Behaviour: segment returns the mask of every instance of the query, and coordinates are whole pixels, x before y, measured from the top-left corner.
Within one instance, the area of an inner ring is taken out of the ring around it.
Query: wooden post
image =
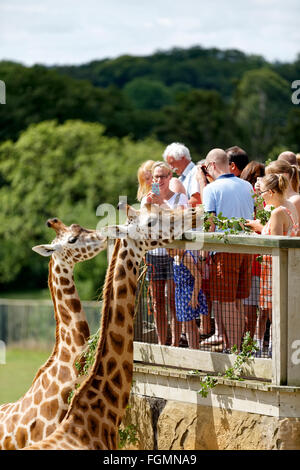
[[[287,295],[288,310],[287,327],[288,325],[287,338],[287,384],[290,385],[300,386],[300,294],[300,249],[289,248],[288,265],[288,297]]]
[[[273,383],[277,385],[285,385],[287,382],[287,307],[288,285],[288,250],[275,248],[272,252],[272,357]]]

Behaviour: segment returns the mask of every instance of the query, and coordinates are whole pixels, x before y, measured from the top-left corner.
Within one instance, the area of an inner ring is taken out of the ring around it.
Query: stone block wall
[[[128,446],[127,449],[150,450],[281,450],[300,450],[300,418],[267,416],[259,414],[246,412],[223,408],[143,396],[132,393],[129,406],[123,421],[124,425],[133,424],[137,427],[138,444],[134,446]]]

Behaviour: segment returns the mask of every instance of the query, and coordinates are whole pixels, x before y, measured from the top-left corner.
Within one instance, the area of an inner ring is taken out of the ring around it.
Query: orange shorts
[[[237,253],[221,253],[217,252],[212,258],[210,269],[210,296],[211,300],[216,300],[222,302],[232,302],[238,299],[243,299],[249,297],[251,286],[251,275],[253,255]]]
[[[272,310],[272,255],[264,255],[261,266],[260,292],[259,305],[261,309],[268,309]]]

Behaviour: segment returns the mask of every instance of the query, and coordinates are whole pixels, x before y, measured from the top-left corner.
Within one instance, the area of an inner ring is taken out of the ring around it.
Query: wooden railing
[[[187,232],[183,240],[175,241],[167,247],[184,250],[202,250],[220,252],[258,254],[272,254],[272,340],[273,346],[272,359],[262,358],[255,358],[248,367],[246,375],[272,382],[276,385],[289,385],[300,386],[300,238],[295,238],[275,236],[247,235],[226,235],[226,239],[218,237],[216,233],[204,233],[199,241],[189,241],[192,232]],[[222,373],[233,364],[235,359],[235,355],[164,346],[136,341],[134,345],[134,360],[141,363],[188,369],[195,369],[213,373]],[[109,243],[108,256],[115,241],[111,239]]]

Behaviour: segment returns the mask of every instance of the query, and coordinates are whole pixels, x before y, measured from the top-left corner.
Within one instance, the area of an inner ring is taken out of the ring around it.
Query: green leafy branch
[[[242,375],[244,371],[244,365],[248,364],[254,360],[254,356],[256,352],[259,348],[258,348],[256,343],[251,336],[249,332],[247,332],[244,337],[241,350],[239,353],[236,345],[235,344],[231,350],[231,352],[237,356],[235,361],[232,367],[227,369],[225,372],[224,377],[234,380],[243,380]]]
[[[233,380],[243,380],[242,376],[244,372],[244,367],[248,364],[254,360],[254,356],[258,348],[255,341],[254,341],[249,332],[247,332],[244,337],[241,349],[239,353],[236,345],[231,349],[231,353],[236,354],[236,359],[232,367],[228,368],[223,375],[218,373],[218,376]],[[209,390],[213,389],[218,383],[218,379],[208,374],[201,380],[200,384],[200,388],[198,392],[202,397],[207,397]],[[193,371],[193,374],[199,374],[199,371]]]
[[[214,215],[208,212],[204,212],[203,221],[204,231],[209,232],[212,224],[214,224],[216,232],[218,230],[221,231],[216,233],[217,238],[223,239],[225,243],[228,242],[227,235],[238,235],[242,233],[246,233],[250,234],[253,233],[252,229],[246,225],[248,221],[244,218],[240,217],[241,218],[233,217],[229,218],[224,216],[221,211],[218,215]],[[271,215],[271,211],[275,208],[272,205],[269,209],[265,209],[262,196],[255,194],[253,196],[254,200],[255,214],[252,216],[260,221],[263,226],[269,221]]]
[[[255,217],[260,221],[262,225],[266,225],[270,218],[272,210],[274,209],[274,206],[270,206],[270,208],[265,210],[263,197],[256,194],[253,195],[254,200],[255,212]]]
[[[94,363],[95,355],[98,343],[100,331],[100,328],[95,334],[90,336],[89,341],[88,339],[86,348],[75,363],[75,366],[78,371],[78,375],[80,376],[84,375],[88,375],[90,369],[93,363]]]
[[[220,229],[220,232],[216,232],[216,238],[223,239],[225,243],[228,242],[227,235],[238,235],[244,232],[249,233],[253,231],[248,227],[246,225],[247,220],[243,218],[238,218],[234,217],[228,218],[223,216],[221,211],[218,215],[212,215],[211,213],[205,212],[203,221],[204,231],[209,232],[212,223],[214,224],[216,230]]]
[[[135,445],[138,441],[137,434],[137,426],[133,424],[128,424],[130,425],[120,427],[119,430],[119,442],[118,446],[120,449],[124,447],[125,447],[126,444],[131,444]]]

